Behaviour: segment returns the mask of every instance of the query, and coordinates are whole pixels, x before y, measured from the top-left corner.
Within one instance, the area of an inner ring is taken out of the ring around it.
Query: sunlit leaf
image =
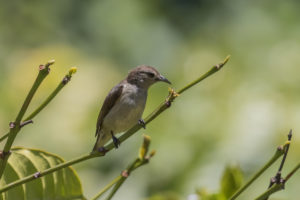
[[[81,182],[80,181],[77,174],[72,167],[68,167],[30,182],[14,188],[5,192],[0,195],[0,200],[28,200],[71,200],[84,199],[82,192]],[[40,150],[17,147],[12,149],[12,153],[9,158],[8,163],[3,176],[0,182],[0,187],[17,180],[40,171],[47,169],[63,162],[63,159],[53,154]]]

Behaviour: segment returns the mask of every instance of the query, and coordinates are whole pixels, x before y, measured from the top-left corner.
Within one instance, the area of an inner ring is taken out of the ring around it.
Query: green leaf
[[[0,195],[0,200],[48,200],[71,200],[84,199],[80,180],[75,170],[71,167],[67,167],[56,172],[37,179],[33,181],[11,189],[5,192]],[[40,150],[17,147],[12,149],[12,153],[9,158],[7,166],[4,172],[4,175],[0,181],[0,187],[17,180],[40,171],[47,169],[65,161],[56,155]]]
[[[243,180],[243,176],[241,171],[239,167],[235,166],[227,166],[223,174],[223,176],[221,180],[221,194],[222,194],[227,198],[228,198],[240,187],[241,187]]]
[[[196,192],[199,197],[199,199],[204,200],[227,200],[227,198],[222,194],[218,194],[212,193],[210,194],[206,189],[202,188],[201,188],[196,191]]]

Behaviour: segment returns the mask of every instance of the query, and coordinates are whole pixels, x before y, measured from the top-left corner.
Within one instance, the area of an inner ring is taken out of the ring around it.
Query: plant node
[[[29,124],[33,123],[33,120],[28,120],[23,122],[20,124],[20,126],[21,128]]]
[[[10,130],[11,129],[15,128],[16,125],[15,122],[10,122],[9,125]]]
[[[34,175],[34,178],[38,178],[42,175],[41,174],[40,172],[36,172]]]
[[[11,152],[11,151],[6,152],[4,151],[0,151],[0,158],[3,160],[12,153]]]

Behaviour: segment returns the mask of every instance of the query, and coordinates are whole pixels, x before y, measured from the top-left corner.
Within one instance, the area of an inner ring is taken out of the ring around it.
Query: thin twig
[[[278,170],[278,172],[281,172],[285,163],[286,158],[289,150],[290,144],[292,137],[292,129],[291,129],[288,135],[288,145],[287,143],[286,148],[282,161]]]
[[[284,188],[284,184],[282,183],[278,184],[275,184],[269,188],[262,194],[256,198],[254,199],[257,200],[263,200],[267,198],[272,194],[283,189]]]
[[[119,181],[122,177],[120,174],[118,177],[117,177],[108,184],[98,193],[93,197],[89,200],[96,200],[100,197],[106,192]]]
[[[266,193],[266,194],[270,193],[271,194],[277,191],[278,191],[277,189],[281,190],[281,188],[284,188],[284,184],[285,180],[283,179],[281,175],[283,167],[285,163],[285,162],[289,149],[292,137],[292,129],[291,129],[288,135],[288,141],[286,143],[284,150],[284,154],[278,170],[275,176],[270,179],[270,181],[268,189]],[[279,186],[276,187],[272,187],[274,188],[272,190],[268,190],[275,184]],[[268,200],[269,196],[266,196],[264,200]],[[276,188],[276,191],[275,190]]]
[[[33,122],[33,120],[26,120],[20,124],[20,128],[21,128],[29,124],[32,124]]]
[[[84,155],[67,162],[63,163],[60,164],[56,166],[40,172],[40,177],[41,177],[67,167],[95,157],[100,157],[105,155],[104,153],[100,152],[91,152],[91,153]],[[157,107],[149,116],[145,118],[145,123],[147,124],[149,123],[164,111],[168,108],[169,108],[171,103],[179,95],[173,90],[172,90],[166,100]],[[192,82],[186,86],[179,90],[181,94],[182,93],[186,90],[198,83],[202,81],[212,75],[219,70],[226,64],[229,58],[229,56],[227,56],[225,60],[221,63],[217,65],[212,67],[208,72],[203,75],[198,79],[197,80]],[[28,182],[33,180],[35,179],[34,175],[29,175],[29,176],[11,183],[7,185],[0,189],[0,193],[7,191],[9,189]],[[122,143],[126,140],[141,128],[142,127],[138,124],[137,124],[123,134],[119,139],[120,143]],[[105,146],[106,152],[108,152],[113,149],[114,149],[114,145],[112,142]]]
[[[139,152],[139,157],[127,167],[127,169],[122,172],[122,176],[120,180],[116,183],[113,189],[106,199],[107,200],[111,200],[112,198],[115,194],[118,191],[125,181],[134,170],[148,163],[149,163],[150,157],[151,159],[154,155],[154,153],[149,153],[151,154],[147,155],[149,148],[150,142],[151,140],[149,136],[145,135],[144,134],[144,139],[143,144],[140,149]],[[154,152],[156,151],[151,151]]]
[[[279,191],[284,189],[285,187],[285,185],[289,179],[293,176],[298,169],[300,169],[300,163],[298,163],[292,171],[283,179],[284,181],[278,184],[275,184],[273,185],[267,190],[256,198],[255,200],[263,200],[267,198],[272,194]]]
[[[136,159],[125,171],[125,173],[123,172],[122,174],[127,174],[125,175],[121,175],[121,179],[116,183],[113,189],[110,193],[106,199],[107,200],[111,200],[112,198],[115,194],[125,181],[128,177],[131,172],[135,169],[143,165],[140,159]]]
[[[54,64],[54,60],[51,60],[44,65],[40,65],[39,68],[39,72],[35,81],[26,97],[24,102],[18,114],[14,123],[14,127],[11,128],[8,135],[8,140],[7,140],[3,150],[3,155],[6,155],[7,152],[9,152],[14,141],[16,136],[20,130],[20,125],[25,113],[26,112],[33,97],[42,82],[46,77],[49,73],[50,68],[50,65]],[[0,161],[0,179],[2,176],[7,163],[8,157],[9,156],[4,156]]]
[[[71,79],[73,74],[76,73],[76,68],[74,67],[73,66],[60,82],[56,88],[47,98],[42,104],[27,117],[23,120],[24,122],[27,121],[31,120],[45,108],[56,96],[67,84]],[[0,138],[0,142],[1,142],[6,138],[7,138],[9,133],[7,133]]]
[[[286,183],[293,175],[294,175],[297,170],[299,170],[300,166],[300,163],[298,163],[294,169],[286,176],[284,180],[285,180]]]
[[[278,147],[275,153],[269,161],[256,173],[253,176],[248,182],[239,189],[231,196],[229,200],[233,200],[235,199],[251,185],[260,175],[264,172],[276,161],[284,154],[284,149],[286,144],[282,147],[283,146]]]

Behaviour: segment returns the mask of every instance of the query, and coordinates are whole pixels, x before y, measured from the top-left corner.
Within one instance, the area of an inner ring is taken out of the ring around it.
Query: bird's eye
[[[145,73],[149,76],[147,77],[154,78],[155,74],[154,76],[154,73],[150,72]]]

